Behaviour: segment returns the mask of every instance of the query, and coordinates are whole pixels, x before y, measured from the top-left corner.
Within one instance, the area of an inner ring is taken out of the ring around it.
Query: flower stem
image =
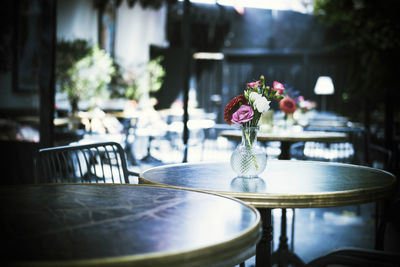
[[[251,137],[249,136],[249,132],[245,129],[243,129],[244,131],[245,138],[247,142],[246,147],[250,152],[251,153],[251,157],[253,161],[256,168],[257,170],[259,166],[258,165],[257,160],[255,156],[252,152],[251,150],[252,148]],[[251,131],[250,129],[249,131]]]

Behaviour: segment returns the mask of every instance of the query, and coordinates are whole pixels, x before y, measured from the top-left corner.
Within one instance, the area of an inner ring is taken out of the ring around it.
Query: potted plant
[[[161,88],[165,74],[165,71],[161,64],[164,57],[160,56],[151,60],[143,66],[139,66],[134,70],[130,70],[125,72],[125,80],[127,85],[125,92],[125,97],[138,103],[142,98],[142,97],[147,96],[151,93],[155,93]]]
[[[73,41],[60,41],[57,43],[56,62],[56,69],[57,91],[65,93],[68,99],[70,106],[70,115],[74,116],[77,114],[79,101],[83,99],[93,103],[96,99],[108,96],[107,86],[110,82],[115,70],[112,58],[105,52],[96,45],[90,46],[87,41],[78,39]]]

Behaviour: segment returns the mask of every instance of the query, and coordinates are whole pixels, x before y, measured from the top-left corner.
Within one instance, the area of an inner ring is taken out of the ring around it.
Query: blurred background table
[[[259,132],[257,139],[262,142],[277,141],[281,142],[280,148],[281,152],[278,158],[281,159],[290,159],[290,146],[295,142],[305,142],[309,141],[316,142],[325,142],[329,143],[338,142],[343,142],[347,141],[348,137],[346,133],[336,132],[312,131],[277,131],[272,133]],[[222,131],[220,135],[229,139],[229,140],[233,140],[240,141],[242,135],[240,130],[225,130],[227,131]]]

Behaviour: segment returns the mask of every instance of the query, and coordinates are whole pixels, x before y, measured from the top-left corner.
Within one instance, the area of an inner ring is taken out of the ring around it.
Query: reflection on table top
[[[260,141],[278,141],[299,142],[303,141],[326,142],[343,142],[347,141],[348,137],[346,133],[336,132],[312,131],[299,131],[295,132],[289,131],[280,131],[278,132],[270,132],[272,133],[259,132],[257,138]],[[229,139],[234,139],[239,140],[241,137],[241,130],[225,130],[227,131],[222,131],[220,135]]]
[[[189,264],[208,266],[220,265],[227,266],[237,264],[255,254],[255,246],[260,236],[260,218],[258,212],[238,200],[207,193],[141,185],[124,185],[52,184],[54,185],[4,186],[0,188],[0,203],[2,218],[0,225],[0,232],[3,242],[3,248],[1,253],[2,261],[17,261],[24,266],[35,264],[50,266],[80,265],[115,266],[130,264],[137,266],[185,266]]]
[[[395,189],[395,177],[391,174],[377,169],[347,164],[307,161],[273,160],[268,160],[266,170],[257,178],[250,179],[237,177],[231,168],[229,163],[198,163],[166,165],[150,169],[142,173],[139,178],[140,183],[152,183],[211,191],[239,198],[247,203],[258,207],[279,208],[326,207],[350,205],[374,201],[389,196]]]

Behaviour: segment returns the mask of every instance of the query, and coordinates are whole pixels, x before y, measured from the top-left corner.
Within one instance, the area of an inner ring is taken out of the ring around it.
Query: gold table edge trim
[[[257,208],[320,208],[353,205],[372,202],[388,197],[394,193],[396,189],[396,178],[392,176],[393,179],[390,185],[384,188],[380,187],[374,187],[367,190],[365,189],[356,189],[337,192],[317,193],[310,193],[298,195],[294,194],[276,194],[239,192],[241,193],[231,192],[200,189],[195,189],[184,187],[167,185],[153,182],[139,176],[139,183],[179,189],[186,189],[205,192],[209,192],[227,196],[239,199],[247,204]],[[363,195],[360,197],[360,193]]]

